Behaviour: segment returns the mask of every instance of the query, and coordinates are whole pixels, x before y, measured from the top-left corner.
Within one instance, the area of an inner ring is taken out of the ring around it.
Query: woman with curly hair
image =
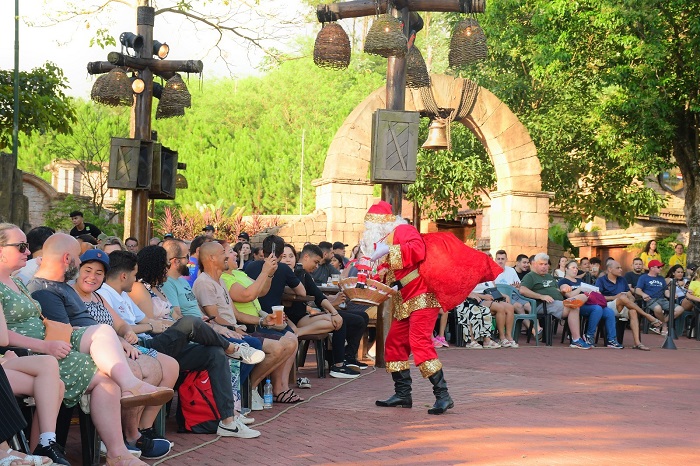
[[[167,278],[168,263],[166,250],[160,246],[147,246],[137,253],[137,259],[138,266],[136,275],[137,281],[133,286],[132,291],[128,294],[131,298],[148,318],[154,319],[171,319],[171,315],[172,305],[164,294],[161,289]]]

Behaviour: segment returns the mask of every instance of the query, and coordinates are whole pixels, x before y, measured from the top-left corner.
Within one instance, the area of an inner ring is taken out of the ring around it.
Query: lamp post
[[[14,53],[14,73],[13,96],[14,100],[13,107],[13,126],[12,153],[15,160],[15,164],[17,163],[18,153],[19,114],[19,0],[15,0],[15,15],[14,22],[15,30]]]
[[[155,9],[149,6],[137,6],[137,33],[123,33],[119,39],[125,47],[134,49],[135,57],[116,52],[109,52],[107,62],[88,62],[88,73],[93,74],[107,73],[116,67],[123,67],[137,71],[143,83],[143,90],[135,95],[132,107],[130,123],[130,137],[137,140],[152,141],[151,120],[154,82],[154,74],[169,79],[178,72],[201,73],[203,69],[203,62],[195,60],[164,60],[170,48],[165,44],[153,40]],[[132,189],[127,192],[125,219],[125,232],[138,239],[142,245],[148,241],[148,227],[149,189]],[[155,53],[159,59],[152,58]]]

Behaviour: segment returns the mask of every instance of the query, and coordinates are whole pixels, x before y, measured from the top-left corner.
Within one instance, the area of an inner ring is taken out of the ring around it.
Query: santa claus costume
[[[376,401],[377,406],[410,408],[412,404],[409,357],[412,353],[414,362],[423,377],[430,380],[436,400],[428,414],[442,414],[455,405],[449,394],[441,364],[432,341],[433,332],[440,308],[450,310],[465,299],[477,283],[488,277],[495,277],[503,270],[483,253],[467,247],[452,234],[440,233],[421,235],[418,230],[399,216],[392,213],[392,207],[388,202],[381,201],[371,207],[365,217],[365,231],[361,240],[361,246],[364,254],[374,260],[382,260],[389,267],[384,279],[387,285],[398,287],[399,291],[392,299],[392,314],[394,319],[389,330],[385,344],[385,358],[387,371],[392,375],[396,391],[389,399]],[[470,267],[457,265],[457,259]]]

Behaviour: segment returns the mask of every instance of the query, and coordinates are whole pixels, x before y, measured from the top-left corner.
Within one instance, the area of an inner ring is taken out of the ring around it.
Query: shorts
[[[553,303],[546,303],[547,309],[547,314],[552,315],[558,319],[562,319],[564,307],[562,301],[555,300]],[[537,310],[538,314],[543,314],[543,304],[539,304]]]
[[[650,300],[647,304],[647,309],[653,310],[657,305],[661,307],[664,314],[669,314],[670,304],[667,298],[663,297],[661,298],[654,298]]]
[[[629,319],[629,310],[627,307],[623,307],[622,311],[618,313],[617,306],[617,300],[611,300],[613,301],[608,301],[607,306],[609,309],[613,310],[614,313],[616,318]]]

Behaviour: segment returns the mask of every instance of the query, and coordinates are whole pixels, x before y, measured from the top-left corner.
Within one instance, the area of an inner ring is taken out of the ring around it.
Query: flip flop
[[[277,403],[292,404],[297,403],[305,401],[297,395],[292,388],[287,390],[280,393],[274,397],[274,402]]]
[[[54,464],[53,460],[50,458],[37,455],[31,455],[9,449],[6,453],[11,456],[18,459],[26,464],[27,462],[32,464],[32,466],[50,466]],[[6,463],[7,464],[11,464],[12,461],[17,461],[16,459]],[[16,456],[21,454],[23,457]],[[44,462],[45,459],[48,462]]]
[[[635,349],[643,351],[650,351],[650,348],[646,346],[645,345],[640,343],[639,345],[636,345],[631,348],[634,349]]]
[[[139,406],[160,406],[166,403],[172,399],[174,395],[173,389],[166,387],[156,387],[156,391],[148,393],[144,393],[143,390],[144,382],[140,381],[138,384],[123,391],[132,393],[132,395],[123,395],[120,400],[122,408],[129,408]]]

